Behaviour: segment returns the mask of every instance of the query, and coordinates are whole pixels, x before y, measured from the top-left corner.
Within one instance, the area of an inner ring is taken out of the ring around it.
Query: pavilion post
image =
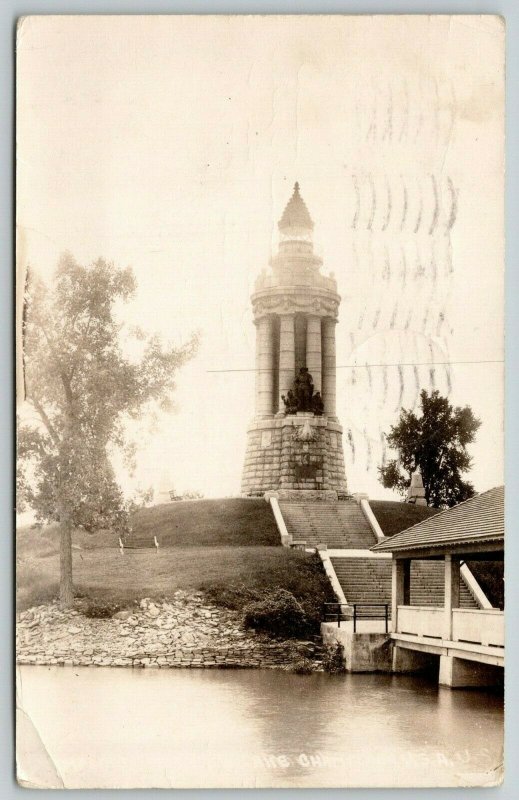
[[[450,554],[446,554],[444,562],[444,615],[443,640],[452,641],[452,629],[453,609],[459,607],[460,597],[460,563],[459,558]]]
[[[398,559],[393,554],[392,565],[392,604],[391,627],[393,632],[397,632],[398,628],[398,605],[409,605],[410,569],[410,559]]]

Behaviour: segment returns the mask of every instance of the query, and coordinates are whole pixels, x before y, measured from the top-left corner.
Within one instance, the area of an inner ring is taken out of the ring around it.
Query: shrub
[[[235,577],[231,576],[223,580],[217,574],[211,579],[205,578],[198,586],[212,603],[241,612],[253,601],[264,599],[267,594],[279,589],[285,589],[293,595],[301,605],[306,616],[312,623],[313,633],[319,633],[324,603],[336,600],[329,580],[318,556],[279,548],[250,548],[242,548]],[[254,560],[250,559],[251,551],[255,551],[256,556]]]
[[[116,612],[120,610],[120,606],[114,603],[104,602],[96,600],[88,600],[82,611],[85,617],[102,619],[111,618]]]
[[[310,625],[309,621],[301,605],[291,592],[284,589],[278,589],[264,595],[261,599],[254,600],[245,606],[243,614],[243,620],[245,627],[287,638],[300,636],[308,633]]]
[[[335,645],[326,648],[323,655],[323,669],[330,674],[341,674],[346,672],[344,661],[344,648],[342,644],[336,641]]]
[[[245,606],[256,600],[262,599],[261,592],[254,590],[242,583],[238,584],[225,584],[218,582],[209,586],[202,584],[201,589],[205,596],[208,602],[236,611],[243,610]]]
[[[314,662],[310,658],[302,657],[294,662],[288,670],[293,673],[302,675],[311,674],[315,671],[315,666]]]

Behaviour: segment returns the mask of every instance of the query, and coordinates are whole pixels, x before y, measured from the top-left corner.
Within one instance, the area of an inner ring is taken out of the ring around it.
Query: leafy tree
[[[383,487],[395,489],[404,495],[409,486],[412,473],[419,467],[422,475],[427,504],[434,507],[451,507],[475,494],[473,485],[463,480],[462,475],[471,468],[471,458],[467,451],[467,446],[474,441],[476,432],[481,424],[469,407],[454,407],[435,390],[430,395],[423,389],[420,395],[421,416],[402,408],[398,425],[392,426],[387,438],[388,445],[398,452],[398,458],[389,461],[378,469]]]
[[[35,510],[39,521],[58,521],[60,528],[60,602],[69,606],[73,600],[71,535],[74,527],[81,526],[87,530],[109,529],[122,533],[128,526],[128,511],[111,465],[110,454],[114,448],[131,450],[125,434],[125,421],[139,417],[154,404],[169,409],[175,373],[197,351],[196,335],[181,348],[165,348],[158,337],[134,332],[132,357],[127,354],[131,333],[117,320],[116,309],[134,293],[135,284],[131,270],[117,268],[102,259],[87,267],[79,265],[68,253],[61,258],[49,287],[30,272],[26,289],[23,346],[26,399],[35,413],[28,422],[25,418],[18,427],[19,485],[24,500]]]
[[[148,507],[153,503],[154,495],[154,489],[152,485],[146,489],[141,488],[136,490],[132,499],[131,498],[131,503],[132,511]]]
[[[181,496],[183,501],[184,500],[204,499],[204,494],[201,492],[197,490],[188,490],[183,492]]]

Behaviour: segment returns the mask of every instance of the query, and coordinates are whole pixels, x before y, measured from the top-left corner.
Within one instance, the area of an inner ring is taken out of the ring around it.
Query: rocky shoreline
[[[177,591],[170,600],[153,601],[145,597],[137,606],[117,612],[112,618],[101,619],[88,617],[75,608],[64,610],[56,604],[41,605],[23,612],[17,616],[16,636],[17,642],[17,662],[21,664],[83,666],[107,666],[159,668],[294,668],[303,661],[311,661],[313,669],[320,670],[320,648],[312,641],[276,640],[243,628],[240,613],[209,604],[201,594]]]

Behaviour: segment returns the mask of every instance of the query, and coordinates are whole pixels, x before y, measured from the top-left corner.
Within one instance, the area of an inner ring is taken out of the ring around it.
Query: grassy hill
[[[280,538],[270,506],[263,499],[234,498],[228,499],[186,501],[161,505],[144,509],[136,513],[131,523],[136,538],[157,536],[161,547],[222,546],[280,546]],[[370,501],[371,506],[385,534],[390,536],[437,513],[438,509],[389,501]]]
[[[176,502],[143,509],[136,513],[132,520],[132,527],[135,535],[139,537],[149,535],[150,539],[156,534],[161,547],[254,546],[280,546],[280,538],[272,512],[269,504],[262,499],[229,498],[229,499],[210,499]]]
[[[128,550],[121,556],[115,535],[105,532],[91,534],[77,530],[73,536],[74,579],[78,594],[125,605],[146,596],[160,598],[180,589],[205,591],[216,602],[238,607],[245,602],[251,591],[260,591],[266,588],[287,588],[302,600],[326,595],[328,600],[335,600],[316,557],[284,549],[280,545],[280,539],[270,505],[262,499],[231,498],[186,501],[161,505],[139,510],[132,519],[133,535],[139,540],[157,538],[160,544],[159,554],[154,549]],[[17,605],[21,608],[51,600],[57,595],[59,574],[59,535],[56,525],[40,529],[22,528],[17,531]],[[433,513],[431,509],[396,502],[374,501],[372,506],[384,532],[389,536]]]
[[[143,597],[162,598],[179,589],[204,591],[216,602],[240,609],[252,592],[276,587],[289,589],[304,603],[314,603],[316,598],[335,600],[317,557],[282,548],[270,505],[261,499],[233,499],[187,501],[156,506],[137,512],[132,521],[135,536],[152,539],[155,534],[160,542],[160,549],[127,550],[121,556],[115,535],[102,532],[94,534],[76,531],[73,537],[74,580],[79,594],[125,605]],[[57,595],[59,572],[59,536],[56,526],[47,526],[41,529],[22,528],[17,531],[17,606],[23,608],[51,600]],[[388,501],[372,501],[371,506],[385,534],[392,535],[436,513],[435,509]]]
[[[321,601],[335,599],[318,557],[282,548],[270,505],[261,499],[223,499],[190,501],[162,505],[139,511],[131,522],[136,536],[157,536],[161,545],[158,553],[154,549],[128,550],[121,556],[114,534],[73,532],[73,566],[77,594],[125,606],[144,597],[160,599],[179,589],[204,591],[214,602],[240,609],[254,592],[278,588],[289,589],[308,609]],[[21,609],[51,600],[57,595],[59,574],[59,534],[55,525],[40,529],[21,528],[17,533],[17,607]]]
[[[382,530],[386,536],[391,536],[429,517],[439,513],[438,509],[395,501],[382,501],[370,500],[370,505],[377,520]]]

